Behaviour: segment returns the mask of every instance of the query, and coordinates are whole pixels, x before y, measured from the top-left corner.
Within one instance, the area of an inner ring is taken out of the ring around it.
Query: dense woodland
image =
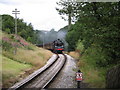
[[[57,3],[59,7],[63,7],[61,8],[56,8],[60,15],[61,15],[63,19],[65,15],[68,16],[68,20],[69,22],[70,28],[67,35],[66,39],[69,45],[68,50],[70,51],[74,51],[75,49],[79,49],[81,54],[82,55],[90,49],[90,48],[93,49],[97,48],[96,51],[96,57],[98,53],[99,54],[103,54],[102,57],[98,58],[97,57],[96,63],[100,66],[108,66],[112,64],[120,64],[120,24],[120,2],[90,2],[92,3],[86,2],[72,2],[72,0],[69,0],[67,3],[65,0],[61,0],[61,1]],[[73,21],[76,23],[71,25],[71,21]],[[90,53],[89,51],[88,53]]]
[[[40,43],[41,42],[39,38],[39,35],[37,35],[41,32],[38,30],[34,30],[34,29],[31,23],[28,24],[23,21],[23,19],[17,19],[17,34],[19,35],[29,42],[34,43],[32,44]],[[4,15],[0,15],[1,16],[2,16],[2,31],[3,31],[9,34],[15,34],[15,20],[12,16],[4,14]]]

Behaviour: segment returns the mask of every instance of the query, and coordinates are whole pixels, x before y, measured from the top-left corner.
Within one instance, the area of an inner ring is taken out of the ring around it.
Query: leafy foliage
[[[11,44],[4,41],[2,42],[2,46],[5,51],[9,51],[13,48]]]
[[[40,40],[38,40],[37,33],[36,34],[37,31],[33,29],[33,27],[31,23],[30,22],[27,26],[27,23],[24,22],[23,19],[17,19],[17,29],[18,35],[19,35],[25,39],[26,40],[34,44],[36,43],[40,43]],[[15,28],[14,30],[15,25],[14,27],[14,21],[15,21],[13,17],[9,15],[4,14],[4,15],[0,15],[1,16],[2,16],[2,30],[8,33],[9,34],[14,34],[15,32]]]
[[[77,21],[76,21],[74,25],[73,24],[68,32],[66,39],[69,45],[68,50],[71,51],[75,50],[78,45],[78,48],[80,43],[81,44],[82,43],[84,47],[83,52],[82,51],[83,55],[85,51],[90,48],[94,46],[95,47],[99,48],[99,50],[105,52],[105,59],[96,60],[96,63],[100,66],[105,66],[113,64],[117,64],[120,63],[120,47],[119,49],[120,43],[120,7],[120,2],[84,2],[77,2],[79,3],[77,7],[76,5],[73,11],[78,11],[75,17]],[[62,8],[63,10],[65,9],[63,8]],[[101,54],[100,51],[99,54]],[[78,43],[76,42],[79,42],[79,44]],[[65,2],[64,4],[66,4]]]
[[[61,6],[58,8],[57,6],[56,10],[58,11],[58,13],[61,15],[62,19],[64,19],[64,20],[68,20],[68,23],[69,25],[68,25],[68,29],[70,29],[71,26],[71,22],[75,22],[77,18],[74,17],[77,17],[77,14],[78,14],[78,9],[79,7],[78,6],[79,6],[79,3],[76,3],[75,1],[72,0],[60,0],[59,2],[57,2],[57,4],[58,6]],[[67,18],[65,17],[66,14]],[[62,7],[62,8],[61,7]]]

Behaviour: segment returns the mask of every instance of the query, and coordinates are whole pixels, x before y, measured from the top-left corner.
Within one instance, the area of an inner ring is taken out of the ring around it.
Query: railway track
[[[42,89],[46,87],[53,79],[59,72],[61,70],[65,63],[67,58],[66,59],[66,55],[62,54],[58,54],[60,55],[56,55],[56,56],[52,62],[48,64],[47,64],[42,68],[38,70],[29,76],[27,78],[16,84],[7,90],[19,90],[27,88],[30,89],[28,88],[33,88]]]

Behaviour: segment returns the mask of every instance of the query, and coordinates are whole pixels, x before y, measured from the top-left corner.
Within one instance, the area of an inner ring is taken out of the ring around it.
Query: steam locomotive
[[[53,43],[49,43],[42,45],[44,44],[40,45],[37,45],[35,46],[42,47],[51,51],[54,53],[58,54],[62,54],[64,50],[64,42],[63,44],[62,40],[58,39],[52,42]]]

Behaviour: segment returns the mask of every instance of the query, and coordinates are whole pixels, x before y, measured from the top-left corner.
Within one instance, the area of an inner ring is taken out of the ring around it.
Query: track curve
[[[66,61],[66,56],[64,54],[61,54],[57,55],[56,61],[55,59],[51,64],[52,65],[48,65],[50,66],[42,72],[39,73],[33,78],[22,85],[17,85],[10,88],[8,89],[11,90],[19,90],[27,88],[35,88],[40,89],[45,88],[56,75],[57,75],[64,65]]]

